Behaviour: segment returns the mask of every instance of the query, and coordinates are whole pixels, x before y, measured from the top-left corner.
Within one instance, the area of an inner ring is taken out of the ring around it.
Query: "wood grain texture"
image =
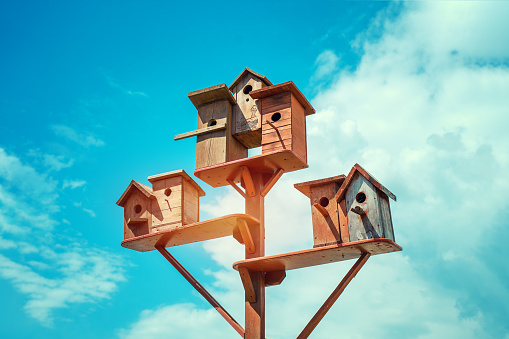
[[[180,140],[191,137],[205,134],[219,130],[222,130],[227,128],[226,123],[216,125],[207,127],[197,130],[180,134],[176,135],[175,135],[174,139],[175,141]]]
[[[337,192],[339,186],[335,181],[330,183],[311,187],[310,190],[310,199],[312,207],[313,242],[315,247],[329,245],[337,243],[341,243],[341,239],[337,206],[334,196]],[[327,213],[326,217],[320,209],[321,208]],[[316,205],[319,206],[317,209]]]
[[[270,86],[251,92],[251,97],[255,99],[264,98],[280,94],[286,92],[291,92],[293,96],[295,96],[304,109],[306,115],[310,115],[315,113],[314,109],[308,101],[292,81]]]
[[[227,100],[233,105],[236,103],[234,98],[224,83],[195,91],[189,93],[188,97],[197,109],[201,106],[217,101],[223,100]]]

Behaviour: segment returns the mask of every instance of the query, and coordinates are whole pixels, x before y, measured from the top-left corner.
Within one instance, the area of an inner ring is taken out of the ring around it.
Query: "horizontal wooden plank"
[[[340,185],[342,184],[346,177],[343,173],[341,175],[325,178],[310,181],[299,183],[294,184],[294,187],[308,197],[310,197],[310,188],[313,187],[321,186],[333,183]]]
[[[221,84],[213,86],[188,93],[188,97],[196,108],[203,105],[220,100],[228,100],[232,105],[236,105],[236,101],[225,84]]]
[[[121,246],[138,251],[143,252],[154,250],[156,245],[160,246],[169,247],[202,241],[233,235],[234,230],[237,226],[237,221],[239,218],[245,220],[249,228],[259,225],[259,220],[251,216],[244,214],[232,214],[212,219],[178,227],[170,230],[141,236],[125,240],[121,242]]]
[[[204,134],[220,130],[226,129],[227,125],[226,123],[222,123],[216,125],[204,128],[203,128],[193,131],[175,135],[174,140],[179,140],[187,138]]]
[[[314,114],[315,110],[304,96],[292,81],[291,81],[280,84],[266,87],[250,92],[251,97],[255,99],[264,98],[276,95],[282,93],[290,91],[295,97],[303,107],[306,115]],[[262,102],[263,105],[263,99]]]
[[[363,253],[369,253],[373,255],[399,251],[403,249],[391,240],[383,238],[377,238],[358,241],[350,243],[327,246],[287,253],[238,261],[233,264],[233,268],[237,270],[241,267],[247,268],[251,272],[255,271],[264,272],[269,272],[295,269],[358,258]]]

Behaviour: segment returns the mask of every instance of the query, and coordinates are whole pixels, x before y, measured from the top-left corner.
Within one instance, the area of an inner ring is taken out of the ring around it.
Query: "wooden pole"
[[[370,253],[366,253],[368,252],[362,254],[360,258],[356,262],[329,297],[321,307],[299,335],[296,339],[303,339],[307,338],[339,297],[342,293],[351,280],[353,279],[363,266],[370,256]]]
[[[246,294],[245,303],[245,339],[265,339],[265,281],[263,272],[249,272],[256,297],[255,303],[250,303],[249,298]],[[254,253],[249,253],[246,248],[245,259],[260,257],[265,255],[264,247],[265,243],[264,214],[264,198],[261,193],[265,183],[263,174],[259,173],[251,173],[252,181],[255,194],[253,197],[246,194],[245,203],[245,213],[254,217],[260,220],[260,225],[252,228],[251,231],[255,249]]]

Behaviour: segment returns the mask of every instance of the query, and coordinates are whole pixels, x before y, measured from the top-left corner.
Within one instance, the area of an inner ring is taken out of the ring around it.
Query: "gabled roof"
[[[338,202],[342,200],[356,172],[359,172],[363,176],[377,188],[389,197],[395,201],[396,201],[396,196],[381,184],[370,174],[365,170],[358,164],[355,164],[344,181],[335,197]]]
[[[153,184],[153,183],[157,181],[166,179],[178,176],[180,176],[184,178],[188,181],[197,189],[199,197],[205,196],[205,193],[201,187],[182,169],[178,170],[177,170],[160,174],[156,175],[150,176],[146,179]]]
[[[311,187],[320,186],[334,182],[340,185],[344,182],[346,176],[342,174],[337,176],[320,179],[306,182],[298,183],[294,184],[294,187],[298,190],[305,195],[310,198],[310,189]]]
[[[155,198],[155,195],[153,194],[153,190],[149,187],[134,180],[133,179],[127,188],[119,199],[116,204],[122,207],[124,207],[126,200],[130,193],[133,189],[137,189],[148,198]]]
[[[188,93],[188,97],[196,108],[198,107],[212,102],[226,99],[229,100],[232,105],[236,104],[234,97],[226,86],[226,83],[217,85],[198,90]]]
[[[249,93],[253,99],[257,99],[269,96],[271,96],[290,91],[303,107],[306,116],[310,115],[315,113],[315,109],[311,105],[305,97],[292,81],[289,81],[284,83],[279,84],[265,87],[260,89],[254,90]]]
[[[243,77],[245,74],[250,73],[255,76],[257,77],[264,82],[267,86],[271,86],[272,84],[266,77],[262,75],[257,73],[246,67],[242,72],[234,81],[229,87],[229,90],[232,91],[233,89]]]

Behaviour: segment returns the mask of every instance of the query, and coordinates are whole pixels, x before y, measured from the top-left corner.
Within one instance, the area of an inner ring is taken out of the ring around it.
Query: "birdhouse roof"
[[[149,187],[134,180],[133,179],[127,188],[123,193],[119,199],[116,204],[122,207],[124,207],[126,201],[132,190],[136,189],[140,191],[142,193],[148,198],[155,198],[155,195],[153,194],[153,190]]]
[[[228,99],[232,105],[237,104],[233,96],[225,84],[225,83],[213,86],[198,90],[188,93],[189,98],[196,108],[203,105],[213,102]]]
[[[311,105],[305,97],[292,81],[290,81],[283,83],[279,84],[265,87],[260,89],[254,90],[249,93],[253,99],[257,99],[275,95],[286,92],[290,91],[303,107],[305,111],[305,116],[310,115],[315,113],[315,109]]]
[[[242,72],[234,81],[229,87],[229,89],[233,91],[233,89],[240,81],[246,74],[250,73],[264,82],[267,86],[271,86],[272,84],[266,77],[262,75],[257,73],[246,67]]]
[[[396,201],[396,196],[386,188],[368,172],[362,168],[359,164],[355,164],[344,181],[336,195],[336,199],[338,202],[341,201],[346,193],[347,189],[351,183],[356,172],[358,172],[363,176],[370,182],[379,190],[395,201]]]
[[[344,181],[346,177],[344,174],[336,176],[311,181],[310,181],[294,184],[294,187],[305,195],[310,198],[310,191],[311,187],[322,186],[331,183],[336,183],[340,186]]]
[[[180,176],[184,178],[188,181],[197,189],[199,197],[204,196],[205,196],[205,193],[201,187],[182,169],[174,171],[151,176],[148,177],[148,181],[152,183],[152,184],[157,181],[166,179],[174,177]]]

